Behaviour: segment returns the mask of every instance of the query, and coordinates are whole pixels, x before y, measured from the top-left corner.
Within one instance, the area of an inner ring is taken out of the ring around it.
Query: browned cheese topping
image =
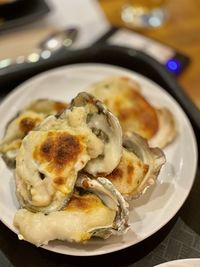
[[[123,195],[127,195],[127,196],[134,193],[142,182],[147,172],[148,172],[149,166],[141,162],[134,154],[125,152],[127,153],[124,153],[119,164],[116,169],[112,170],[114,171],[106,177],[110,180]]]
[[[146,139],[150,139],[158,132],[159,124],[157,115],[156,110],[144,96],[140,92],[140,86],[133,80],[127,77],[120,76],[118,77],[112,77],[105,79],[105,80],[94,85],[90,89],[91,93],[103,102],[119,120],[123,131],[132,131],[137,133]]]
[[[125,91],[122,97],[129,100],[128,104],[124,102],[120,99],[115,99],[113,104],[116,115],[119,119],[121,124],[124,131],[130,130],[131,126],[132,123],[134,128],[133,129],[144,137],[148,139],[149,139],[157,132],[158,128],[158,122],[157,115],[155,110],[145,99],[139,92],[133,90]]]
[[[64,111],[68,106],[68,104],[63,102],[56,101],[54,104],[54,108],[53,108],[56,112],[60,112],[59,113]]]
[[[82,196],[80,196],[76,194],[74,194],[71,198],[65,209],[67,211],[76,211],[89,212],[93,210],[99,206],[101,205],[102,207],[102,203],[100,199],[96,196],[92,194],[86,194]]]
[[[68,133],[61,133],[57,134],[50,132],[49,132],[47,137],[45,141],[43,143],[36,147],[33,153],[33,157],[38,161],[42,163],[44,162],[48,162],[49,163],[48,170],[50,172],[54,170],[55,170],[56,173],[62,172],[62,171],[65,167],[65,166],[71,162],[75,162],[78,156],[81,152],[83,148],[82,147],[79,138]],[[56,180],[58,184],[62,183],[63,178],[59,176]]]
[[[25,136],[29,131],[30,131],[37,125],[41,122],[41,119],[38,118],[24,117],[20,120],[19,125],[20,130],[24,133]]]

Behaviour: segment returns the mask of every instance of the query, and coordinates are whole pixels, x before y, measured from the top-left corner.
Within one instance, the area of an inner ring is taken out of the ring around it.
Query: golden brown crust
[[[107,176],[108,179],[112,181],[116,180],[117,179],[121,179],[123,176],[123,170],[119,168],[121,167],[118,165],[118,167],[113,170],[113,172],[108,175]]]
[[[54,106],[54,108],[53,108],[55,111],[61,113],[59,112],[63,112],[66,108],[68,108],[69,105],[68,104],[63,102],[55,101]]]
[[[58,173],[61,172],[69,162],[74,162],[83,149],[80,141],[78,137],[72,135],[66,132],[64,133],[59,133],[49,132],[47,138],[43,142],[43,143],[36,147],[33,153],[33,158],[42,163],[47,161],[49,163],[48,170],[49,171],[55,170],[57,174]]]
[[[41,119],[38,118],[24,117],[19,121],[19,127],[22,133],[23,132],[25,136],[29,131],[30,131],[37,125],[41,122]]]
[[[59,186],[60,185],[64,185],[65,184],[65,180],[67,180],[63,177],[58,177],[54,178],[54,183]]]
[[[145,99],[139,92],[132,90],[128,91],[122,95],[122,99],[123,98],[129,99],[129,106],[131,107],[127,107],[123,104],[123,100],[115,105],[115,109],[118,117],[122,126],[123,130],[126,131],[130,130],[131,124],[134,124],[135,130],[137,132],[147,139],[149,139],[157,132],[158,128],[158,122],[157,115],[155,110]]]
[[[65,209],[65,210],[70,211],[74,211],[89,212],[95,209],[96,208],[98,208],[98,206],[103,205],[99,198],[96,196],[92,194],[87,194],[83,196],[80,196],[76,194],[74,194],[71,198]]]
[[[105,177],[109,179],[124,196],[134,195],[134,192],[140,184],[148,171],[149,166],[146,164],[142,163],[133,153],[129,153],[125,151],[124,151],[120,162],[116,169],[110,174]]]
[[[57,101],[49,99],[37,99],[29,104],[25,109],[25,110],[32,111],[38,113],[42,113],[47,115],[59,113],[63,112],[63,111],[69,107],[69,104],[65,102]]]
[[[103,81],[92,86],[89,90],[92,94],[101,100],[110,109],[113,114],[117,116],[120,122],[122,128],[124,132],[128,131],[132,131],[137,133],[143,137],[149,139],[157,133],[159,125],[156,109],[150,104],[140,92],[140,88],[138,84],[128,77],[118,76],[115,77],[111,77]]]

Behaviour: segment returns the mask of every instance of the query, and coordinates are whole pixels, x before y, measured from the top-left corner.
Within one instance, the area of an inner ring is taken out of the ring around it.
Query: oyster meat
[[[129,227],[128,224],[128,205],[124,200],[120,194],[106,178],[100,178],[96,180],[92,180],[85,176],[80,176],[77,181],[77,186],[82,188],[81,193],[76,189],[67,205],[60,211],[55,211],[45,216],[42,212],[34,213],[24,209],[20,209],[16,214],[14,220],[14,225],[19,231],[19,238],[26,240],[38,246],[46,244],[50,241],[55,239],[79,242],[83,242],[90,239],[93,236],[97,236],[106,239],[112,234],[121,234],[127,231]]]
[[[86,90],[104,103],[113,113],[118,118],[122,128],[123,132],[129,131],[131,132],[135,132],[144,138],[148,139],[155,146],[164,148],[168,144],[173,141],[176,135],[176,127],[174,117],[172,113],[166,108],[162,107],[158,109],[151,105],[149,101],[140,93],[141,89],[139,84],[132,79],[128,77],[122,76],[113,76],[91,86],[91,87]]]

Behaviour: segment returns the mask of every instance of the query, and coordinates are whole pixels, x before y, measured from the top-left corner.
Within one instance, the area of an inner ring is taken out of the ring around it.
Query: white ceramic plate
[[[123,249],[139,242],[152,235],[162,227],[173,217],[183,204],[190,191],[194,180],[197,164],[197,151],[195,137],[189,121],[184,112],[172,97],[156,84],[144,77],[125,69],[108,65],[96,64],[75,64],[77,65],[66,66],[46,72],[29,80],[10,93],[0,106],[0,115],[1,119],[0,130],[0,135],[3,136],[6,124],[20,109],[34,99],[43,98],[47,98],[70,101],[79,92],[83,90],[93,83],[111,75],[126,75],[136,80],[141,84],[143,94],[156,106],[167,106],[173,113],[177,121],[178,135],[175,141],[164,150],[166,155],[167,161],[166,165],[163,167],[156,185],[150,188],[147,193],[131,204],[130,217],[131,230],[126,234],[122,236],[113,236],[106,240],[94,239],[85,244],[79,244],[57,241],[51,242],[43,248],[59,253],[71,255],[79,255],[83,256],[103,254]],[[15,194],[14,178],[12,172],[5,166],[4,162],[0,158],[0,175],[1,179],[0,192],[0,218],[12,231],[17,232],[13,225],[13,217],[18,207],[18,203]]]
[[[199,267],[200,265],[200,259],[196,258],[192,258],[194,259],[186,259],[176,260],[172,261],[157,265],[154,267]]]

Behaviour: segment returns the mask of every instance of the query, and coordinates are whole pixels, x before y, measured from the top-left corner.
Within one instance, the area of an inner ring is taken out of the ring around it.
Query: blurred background
[[[23,57],[37,50],[39,43],[55,31],[68,27],[77,27],[79,30],[76,40],[70,48],[75,49],[89,46],[108,31],[112,26],[121,27],[124,29],[128,29],[133,33],[138,33],[153,39],[146,40],[141,49],[145,50],[145,47],[152,45],[151,40],[156,40],[164,44],[166,49],[160,51],[158,47],[153,47],[150,52],[157,57],[161,56],[165,53],[179,53],[187,58],[187,65],[190,60],[189,66],[183,69],[177,79],[187,93],[192,99],[196,106],[200,107],[200,92],[199,87],[200,79],[199,75],[200,65],[199,61],[200,49],[200,18],[199,14],[200,8],[200,0],[167,0],[163,1],[159,0],[153,0],[149,1],[141,0],[134,1],[120,0],[64,0],[0,0],[0,66],[3,67],[8,63],[3,59],[17,59],[23,61]],[[135,41],[131,43],[124,34],[123,41],[129,42],[130,46],[140,42],[134,35]],[[176,68],[173,61],[170,67]],[[153,19],[147,16],[152,15],[153,8]],[[143,15],[142,19],[137,18],[141,15]],[[120,36],[116,42],[120,42]],[[168,45],[172,51],[167,49]]]

